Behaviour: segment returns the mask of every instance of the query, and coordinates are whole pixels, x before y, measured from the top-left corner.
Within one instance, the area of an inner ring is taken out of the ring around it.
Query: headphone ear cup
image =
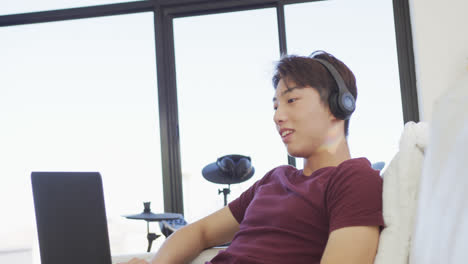
[[[234,162],[231,158],[227,157],[225,157],[221,159],[219,163],[219,166],[223,172],[227,173],[228,175],[232,177],[233,176],[235,167],[236,167]]]
[[[329,106],[330,110],[335,117],[341,119],[343,119],[343,113],[340,108],[339,105],[339,94],[335,92],[332,92],[329,96]]]
[[[354,97],[351,93],[347,92],[343,92],[339,97],[339,102],[338,100],[339,105],[338,105],[343,115],[343,120],[345,120],[349,119],[352,113],[354,112],[355,108],[355,101]]]
[[[235,168],[235,174],[237,179],[241,179],[245,177],[250,173],[252,169],[250,160],[246,158],[241,158],[237,163],[236,167]]]

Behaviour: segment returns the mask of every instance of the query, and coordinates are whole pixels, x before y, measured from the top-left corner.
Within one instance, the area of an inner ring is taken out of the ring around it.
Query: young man
[[[342,62],[331,55],[321,51],[307,57],[285,56],[278,62],[273,80],[275,91],[273,101],[275,112],[273,120],[290,156],[304,158],[304,170],[298,170],[291,166],[281,166],[273,169],[226,207],[198,221],[182,228],[169,237],[150,263],[155,264],[187,263],[204,249],[231,241],[231,245],[211,260],[210,264],[286,264],[369,264],[373,263],[378,244],[380,229],[384,224],[382,214],[382,181],[378,171],[373,170],[369,161],[364,158],[351,159],[346,137],[348,132],[349,118],[354,109],[354,104],[357,93],[354,75]],[[133,259],[129,264],[148,263],[142,260]]]

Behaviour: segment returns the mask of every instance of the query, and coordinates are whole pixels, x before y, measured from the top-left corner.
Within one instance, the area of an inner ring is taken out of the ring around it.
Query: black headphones
[[[343,79],[339,73],[332,64],[325,60],[311,57],[313,59],[323,65],[332,76],[336,83],[338,87],[338,91],[331,91],[328,99],[329,105],[331,111],[335,117],[344,120],[348,120],[355,109],[355,99],[353,95],[349,91]]]
[[[251,175],[253,168],[251,165],[251,158],[246,156],[238,155],[232,154],[234,155],[228,155],[218,158],[216,164],[220,169],[224,173],[229,177],[236,179],[241,180]]]

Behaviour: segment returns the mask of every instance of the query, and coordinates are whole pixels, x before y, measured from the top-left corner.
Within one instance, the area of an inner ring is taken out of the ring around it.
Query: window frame
[[[173,23],[174,18],[248,10],[270,7],[275,7],[277,11],[278,29],[280,54],[287,54],[284,6],[290,4],[323,1],[319,0],[229,0],[222,1],[215,0],[145,0],[139,1],[55,10],[18,14],[4,15],[0,16],[0,27],[4,27],[40,23],[136,13],[154,11],[154,22],[158,94],[159,100],[160,135],[164,206],[166,212],[183,213],[183,195],[180,150],[175,62]],[[411,121],[419,122],[419,110],[417,94],[414,56],[409,5],[409,0],[393,0],[393,6],[400,84],[404,123]],[[288,163],[295,166],[295,159],[288,156]]]

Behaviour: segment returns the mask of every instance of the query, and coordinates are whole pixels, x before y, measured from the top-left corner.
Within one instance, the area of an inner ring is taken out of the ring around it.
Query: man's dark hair
[[[292,55],[284,55],[276,65],[274,75],[272,79],[274,88],[276,89],[280,80],[283,79],[286,83],[290,81],[294,82],[296,85],[305,87],[309,86],[317,90],[320,95],[320,99],[323,104],[329,107],[328,99],[331,91],[339,91],[336,82],[333,77],[323,65],[314,59],[314,58],[326,60],[333,65],[342,77],[350,93],[357,99],[356,79],[352,72],[344,63],[325,51],[316,51],[307,57]],[[345,121],[344,130],[345,136],[348,136],[349,123],[349,119]]]

